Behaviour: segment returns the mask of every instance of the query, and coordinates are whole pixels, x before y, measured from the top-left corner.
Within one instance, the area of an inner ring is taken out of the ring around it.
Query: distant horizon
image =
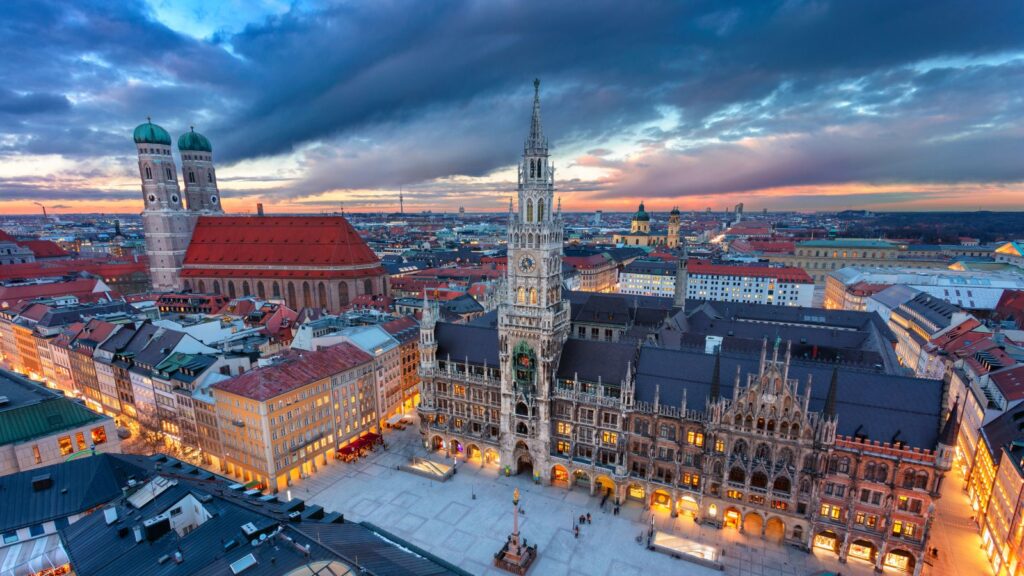
[[[408,213],[462,206],[474,213],[501,212],[516,187],[516,167],[529,126],[534,78],[539,79],[544,134],[551,142],[555,182],[566,211],[628,211],[643,199],[658,212],[676,206],[689,211],[745,204],[775,211],[971,212],[1024,210],[1024,3],[994,0],[981,10],[945,3],[830,2],[670,3],[636,7],[610,2],[552,6],[536,0],[507,4],[455,0],[444,9],[405,0],[389,3],[254,3],[229,9],[197,0],[142,1],[109,5],[28,3],[11,6],[0,24],[5,88],[0,93],[0,214],[33,214],[41,203],[55,213],[132,213],[143,209],[133,130],[150,117],[175,140],[194,129],[209,138],[226,211],[240,214],[262,202],[269,213],[316,213],[342,204],[349,213],[390,211],[401,192]]]

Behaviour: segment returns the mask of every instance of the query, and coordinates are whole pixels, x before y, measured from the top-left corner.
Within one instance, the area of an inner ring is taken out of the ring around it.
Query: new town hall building
[[[584,301],[562,291],[561,265],[563,226],[560,210],[554,210],[554,173],[541,127],[539,97],[535,94],[530,132],[519,167],[518,206],[509,214],[507,287],[493,325],[439,323],[437,309],[425,303],[420,339],[422,388],[421,431],[428,447],[512,474],[529,473],[539,482],[580,490],[624,504],[634,502],[783,543],[826,550],[848,559],[919,574],[942,477],[950,467],[957,424],[955,402],[945,397],[941,382],[891,374],[882,363],[857,365],[845,359],[857,354],[818,353],[833,344],[841,348],[859,338],[882,350],[892,345],[880,331],[840,327],[858,312],[832,319],[832,311],[786,309],[786,317],[745,323],[740,316],[753,305],[716,310],[707,303],[687,303],[681,290],[673,299],[624,297],[628,327],[619,338],[580,338],[576,323],[600,323],[619,314],[607,305]],[[695,331],[705,331],[708,346],[694,346]],[[711,336],[715,322],[728,326],[728,334]],[[628,320],[658,316],[658,323]],[[678,285],[685,285],[685,269],[680,267]],[[749,346],[756,330],[759,347]]]

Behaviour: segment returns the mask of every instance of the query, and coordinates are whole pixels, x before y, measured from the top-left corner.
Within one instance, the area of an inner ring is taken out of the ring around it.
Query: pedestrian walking
[[[587,512],[586,517],[587,523],[589,524],[593,523],[591,521],[591,514]]]

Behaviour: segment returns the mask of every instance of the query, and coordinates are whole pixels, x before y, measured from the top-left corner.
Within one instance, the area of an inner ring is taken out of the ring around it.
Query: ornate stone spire
[[[832,374],[831,380],[828,391],[824,411],[825,416],[830,417],[834,417],[836,414],[836,400],[837,392],[838,368],[834,368]]]
[[[548,145],[547,141],[543,135],[540,113],[539,87],[540,83],[539,79],[535,79],[534,82],[535,91],[532,114],[530,134],[526,143],[526,149],[534,153],[547,153]]]

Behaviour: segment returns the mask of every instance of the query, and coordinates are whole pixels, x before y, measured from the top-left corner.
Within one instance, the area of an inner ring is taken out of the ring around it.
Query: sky
[[[935,0],[800,0],[629,2],[606,0],[572,2],[489,0],[375,0],[325,3],[260,0],[45,1],[12,0],[0,17],[0,215],[40,213],[39,202],[52,213],[142,211],[142,197],[132,129],[149,117],[176,137],[191,127],[211,139],[226,211],[253,212],[258,201],[270,212],[397,211],[400,191],[407,211],[503,210],[515,188],[515,169],[529,126],[534,78],[540,79],[544,130],[551,143],[558,193],[566,210],[632,210],[642,199],[650,210],[722,208],[742,202],[751,210],[1024,210],[1024,3],[1017,0],[957,1]]]

